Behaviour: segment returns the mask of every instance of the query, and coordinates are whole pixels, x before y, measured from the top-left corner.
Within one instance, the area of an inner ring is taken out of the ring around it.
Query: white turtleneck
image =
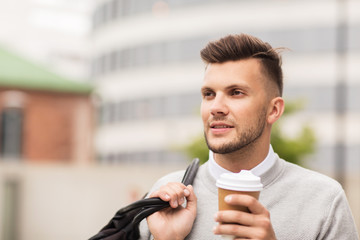
[[[252,169],[251,168],[251,172],[255,175],[260,177],[261,175],[271,168],[274,163],[275,163],[276,155],[273,150],[272,146],[270,145],[268,154],[267,155],[265,159],[259,164]],[[209,169],[212,176],[217,180],[222,173],[227,173],[231,171],[229,171],[223,168],[218,164],[216,162],[214,159],[212,151],[209,151]]]

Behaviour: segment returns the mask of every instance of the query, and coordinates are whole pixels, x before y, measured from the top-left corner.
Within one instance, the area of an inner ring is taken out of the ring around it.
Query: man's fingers
[[[172,200],[171,199],[170,195],[166,192],[165,192],[159,190],[152,192],[149,196],[149,198],[158,197],[164,201],[168,202],[168,201]]]
[[[253,214],[248,213],[240,211],[234,210],[224,210],[226,211],[221,211],[217,212],[215,216],[215,220],[216,222],[227,223],[233,223],[240,224],[246,226],[251,226],[255,224],[255,219]],[[233,220],[235,219],[236,221]]]
[[[186,191],[186,189],[189,193],[187,197],[187,204],[186,209],[188,209],[190,211],[194,212],[195,216],[196,215],[197,203],[197,198],[194,192],[193,186],[189,185],[188,185],[184,191]]]
[[[184,197],[189,195],[189,190],[187,190],[185,186],[181,183],[177,183],[173,182],[174,183],[169,183],[163,186],[158,190],[151,193],[149,197],[159,197],[164,201],[170,202],[169,203],[172,208],[177,208],[177,207],[185,202],[185,201]]]
[[[230,235],[238,237],[235,239],[240,239],[240,237],[245,238],[243,239],[250,237],[253,230],[253,229],[249,227],[236,224],[217,224],[219,225],[215,226],[213,230],[214,234],[229,235]]]
[[[184,191],[186,187],[182,184],[180,183],[170,184],[169,186],[173,191],[175,193],[174,195],[174,199],[172,199],[174,202],[174,206],[178,205],[182,205],[185,201],[185,195]]]
[[[160,197],[163,201],[168,201],[170,205],[172,208],[176,208],[180,205],[182,205],[185,201],[185,196],[187,199],[187,205],[188,207],[196,209],[196,204],[197,200],[193,190],[193,187],[190,185],[186,187],[186,186],[181,183],[177,183],[173,182],[165,185],[160,188],[159,190],[155,191],[148,196],[151,197]]]
[[[214,234],[229,235],[234,235],[238,237],[236,239],[246,238],[255,239],[274,239],[275,235],[272,226],[270,218],[270,214],[268,210],[255,198],[251,196],[239,194],[234,194],[226,196],[225,200],[228,204],[236,206],[244,206],[248,208],[250,212],[244,212],[233,210],[220,211],[216,214],[215,219],[219,223],[214,229]]]
[[[251,196],[243,194],[230,194],[232,195],[228,195],[225,199],[226,202],[231,205],[238,205],[248,207],[249,211],[254,214],[264,214],[264,212],[267,212],[266,208],[255,198]]]

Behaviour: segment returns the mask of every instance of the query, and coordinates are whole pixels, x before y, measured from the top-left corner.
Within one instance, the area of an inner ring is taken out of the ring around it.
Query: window
[[[6,108],[1,112],[0,121],[0,156],[7,158],[17,158],[21,157],[22,152],[23,122],[23,114],[22,109],[16,108]]]
[[[196,115],[199,110],[201,102],[200,94],[196,93],[180,93],[175,95],[151,97],[142,99],[127,100],[118,102],[111,102],[103,103],[100,107],[99,115],[100,123],[104,125],[119,122],[137,120],[144,121],[142,120],[170,117],[174,117],[187,115],[189,116]]]
[[[2,193],[3,205],[3,212],[2,210],[3,215],[1,221],[3,231],[1,239],[6,240],[17,240],[19,236],[18,235],[18,231],[17,227],[19,224],[18,214],[19,206],[19,182],[14,179],[7,179],[4,184],[4,192]]]

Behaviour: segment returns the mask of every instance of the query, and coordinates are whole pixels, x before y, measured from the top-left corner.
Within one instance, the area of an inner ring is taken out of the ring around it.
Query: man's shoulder
[[[334,179],[324,174],[303,167],[289,162],[285,161],[285,170],[284,174],[286,178],[293,181],[297,185],[301,185],[306,188],[308,187],[314,189],[320,189],[324,190],[333,191],[335,194],[343,190],[341,184]]]
[[[170,182],[181,182],[181,181],[184,175],[185,171],[186,170],[178,170],[165,175],[156,181],[154,185],[152,187],[150,191],[151,192],[153,192],[157,190],[162,186],[165,185]]]
[[[183,178],[185,173],[185,169],[181,170],[179,170],[177,171],[171,172],[165,175],[156,181],[152,188],[151,188],[150,192],[152,192],[158,189],[162,186],[165,185],[170,182],[181,182]],[[200,177],[201,173],[202,172],[206,171],[206,167],[207,165],[206,163],[199,166],[199,169],[195,177],[195,179],[194,181]]]
[[[163,186],[164,182],[166,184],[168,182],[181,182],[181,181],[184,175],[185,171],[186,170],[179,170],[167,174],[160,178],[157,182],[158,183],[162,183]]]

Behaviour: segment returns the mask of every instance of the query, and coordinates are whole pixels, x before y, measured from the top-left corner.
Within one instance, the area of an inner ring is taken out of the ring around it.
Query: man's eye
[[[209,91],[205,92],[203,92],[203,97],[206,97],[204,98],[209,97],[215,96],[214,95],[214,93]]]
[[[233,90],[232,95],[241,95],[244,93],[242,91],[238,90]]]

